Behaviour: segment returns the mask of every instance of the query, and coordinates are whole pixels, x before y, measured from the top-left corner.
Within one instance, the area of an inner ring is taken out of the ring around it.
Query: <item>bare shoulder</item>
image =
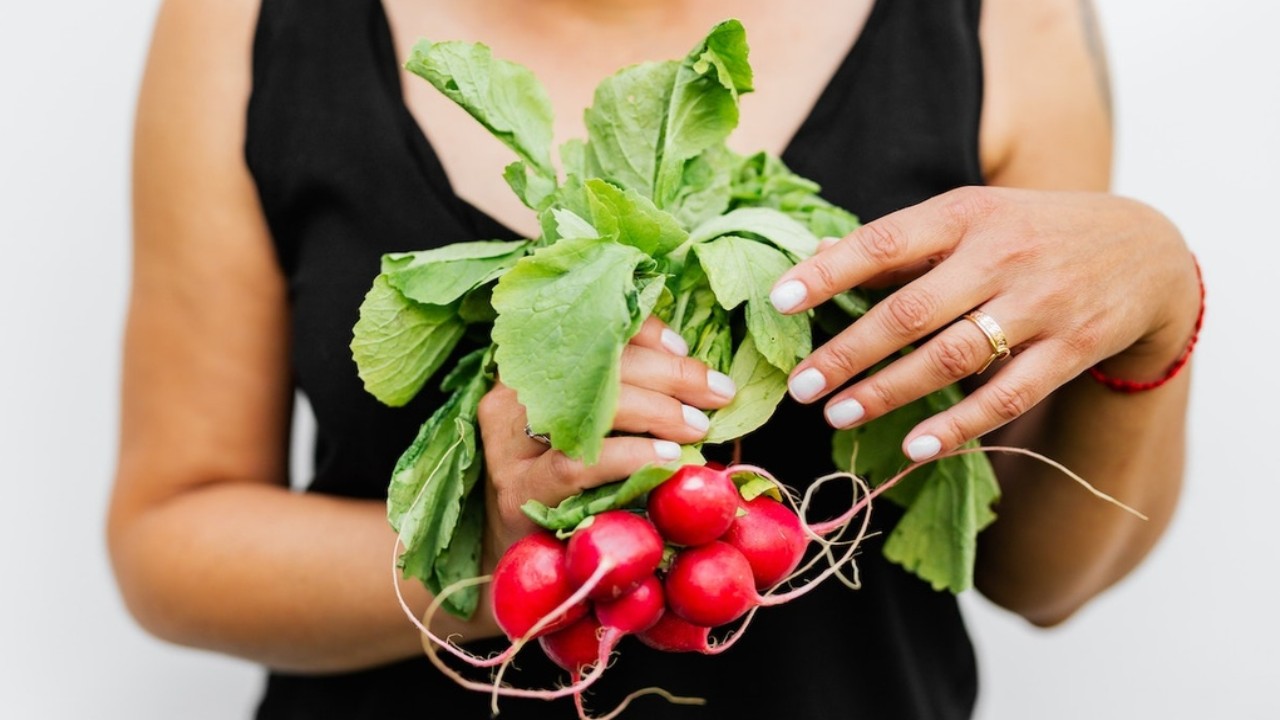
[[[983,165],[991,184],[1051,189],[1105,190],[1109,185],[1112,145],[1111,122],[1111,95],[1104,47],[1092,0],[984,0],[981,27],[986,86],[981,139]]]

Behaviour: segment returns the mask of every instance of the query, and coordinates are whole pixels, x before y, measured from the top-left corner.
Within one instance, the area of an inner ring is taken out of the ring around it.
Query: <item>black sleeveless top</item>
[[[432,387],[402,409],[385,408],[363,391],[348,346],[358,307],[378,269],[380,254],[479,239],[514,238],[514,233],[458,197],[401,97],[398,65],[383,8],[377,0],[263,0],[253,53],[253,92],[248,110],[246,155],[290,290],[292,375],[316,414],[315,473],[308,491],[363,498],[383,498],[394,462],[442,396]],[[968,718],[978,688],[974,656],[955,601],[883,560],[880,537],[866,541],[860,559],[862,589],[855,592],[833,582],[787,606],[763,610],[738,646],[721,656],[659,654],[629,639],[587,702],[602,713],[632,690],[653,685],[709,700],[705,707],[677,707],[655,698],[640,699],[624,718]],[[825,197],[869,220],[955,187],[982,182],[976,143],[982,92],[977,0],[877,0],[861,34],[782,157],[791,169],[822,184]],[[487,696],[458,688],[420,658],[360,672],[326,675],[270,674],[258,718],[487,718]],[[818,407],[802,407],[787,400],[772,423],[746,439],[743,460],[768,467],[793,486],[831,471],[829,432]],[[510,681],[546,688],[565,678],[530,648]],[[502,718],[571,718],[572,704],[506,699]],[[874,524],[884,528],[896,519],[887,502],[879,504]]]

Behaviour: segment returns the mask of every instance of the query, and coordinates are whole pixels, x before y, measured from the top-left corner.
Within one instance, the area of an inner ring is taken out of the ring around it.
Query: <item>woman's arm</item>
[[[922,422],[908,434],[902,450],[915,459],[925,459],[1010,423],[993,441],[1033,448],[1069,466],[1100,488],[1150,515],[1144,523],[1089,495],[1055,471],[1026,459],[996,458],[1004,493],[997,522],[981,535],[976,581],[991,599],[1042,626],[1060,622],[1135,566],[1163,533],[1176,503],[1182,471],[1188,372],[1153,391],[1129,396],[1110,392],[1080,373],[1100,361],[1111,375],[1139,380],[1158,379],[1182,352],[1195,324],[1199,298],[1193,260],[1175,227],[1153,209],[1108,194],[1111,146],[1109,110],[1086,31],[1086,4],[1077,0],[991,0],[984,4],[983,35],[987,76],[982,135],[983,160],[992,188],[965,188],[874,221],[783,276],[774,292],[789,313],[809,308],[845,288],[915,268],[915,278],[803,362],[792,374],[792,392],[814,402],[902,346],[937,333],[913,353],[826,399],[828,417],[865,422],[955,380],[974,375],[992,352],[978,327],[958,318],[977,307],[1000,322],[1017,354],[986,373],[987,381],[958,406]]]
[[[249,0],[168,0],[159,14],[138,108],[134,176],[135,239],[132,293],[126,333],[121,446],[108,528],[110,550],[121,591],[131,611],[148,631],[173,642],[227,652],[279,668],[301,671],[335,671],[370,666],[420,653],[418,634],[402,615],[391,586],[393,538],[382,503],[291,493],[287,487],[286,449],[292,391],[287,360],[288,317],[286,289],[243,157],[244,116],[250,85],[250,49],[258,4]],[[450,618],[438,629],[474,637],[497,632],[486,624],[470,628]],[[428,600],[420,585],[405,583],[413,605],[420,611]]]
[[[1060,623],[1092,597],[1127,574],[1155,544],[1171,518],[1181,485],[1185,450],[1184,433],[1190,372],[1185,372],[1158,390],[1132,395],[1111,392],[1085,375],[1066,384],[1028,417],[998,433],[991,441],[1030,447],[1064,463],[1101,488],[1149,515],[1148,523],[1102,506],[1043,464],[1015,455],[994,458],[1003,489],[998,520],[981,537],[976,583],[989,598],[1041,625]],[[1053,0],[1035,3],[993,0],[986,5],[982,34],[990,87],[998,91],[993,100],[1009,107],[987,110],[1006,118],[1010,145],[988,178],[991,185],[1047,189],[1108,191],[1110,186],[1113,117],[1108,68],[1092,0]],[[1127,224],[1151,254],[1139,262],[1169,263],[1173,285],[1134,290],[1134,300],[1162,309],[1141,341],[1103,364],[1112,376],[1145,380],[1158,378],[1182,351],[1190,338],[1199,303],[1194,274],[1178,230],[1157,214],[1138,207]]]

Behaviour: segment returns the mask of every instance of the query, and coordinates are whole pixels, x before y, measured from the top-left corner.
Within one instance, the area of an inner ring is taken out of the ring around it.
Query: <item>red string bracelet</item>
[[[1188,362],[1198,340],[1202,325],[1205,308],[1205,286],[1199,263],[1193,255],[1192,259],[1196,271],[1199,288],[1200,306],[1191,336],[1184,350],[1159,379],[1143,382],[1111,377],[1103,372],[1098,365],[1089,368],[1088,372],[1092,378],[1112,391],[1129,394],[1142,392],[1160,387],[1175,377]]]

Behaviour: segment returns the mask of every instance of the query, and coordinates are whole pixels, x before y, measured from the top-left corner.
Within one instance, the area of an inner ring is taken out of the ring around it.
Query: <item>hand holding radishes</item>
[[[621,435],[604,439],[598,462],[588,465],[533,439],[525,432],[526,414],[512,390],[500,382],[480,400],[477,417],[485,455],[488,544],[495,557],[516,540],[537,528],[520,508],[531,499],[551,507],[584,490],[627,477],[644,466],[671,463],[681,458],[680,444],[694,443],[705,436],[707,419],[704,411],[726,406],[737,392],[732,380],[687,355],[685,343],[657,318],[649,318],[623,351],[620,371],[621,387],[613,428],[620,433],[642,433],[648,437]]]

